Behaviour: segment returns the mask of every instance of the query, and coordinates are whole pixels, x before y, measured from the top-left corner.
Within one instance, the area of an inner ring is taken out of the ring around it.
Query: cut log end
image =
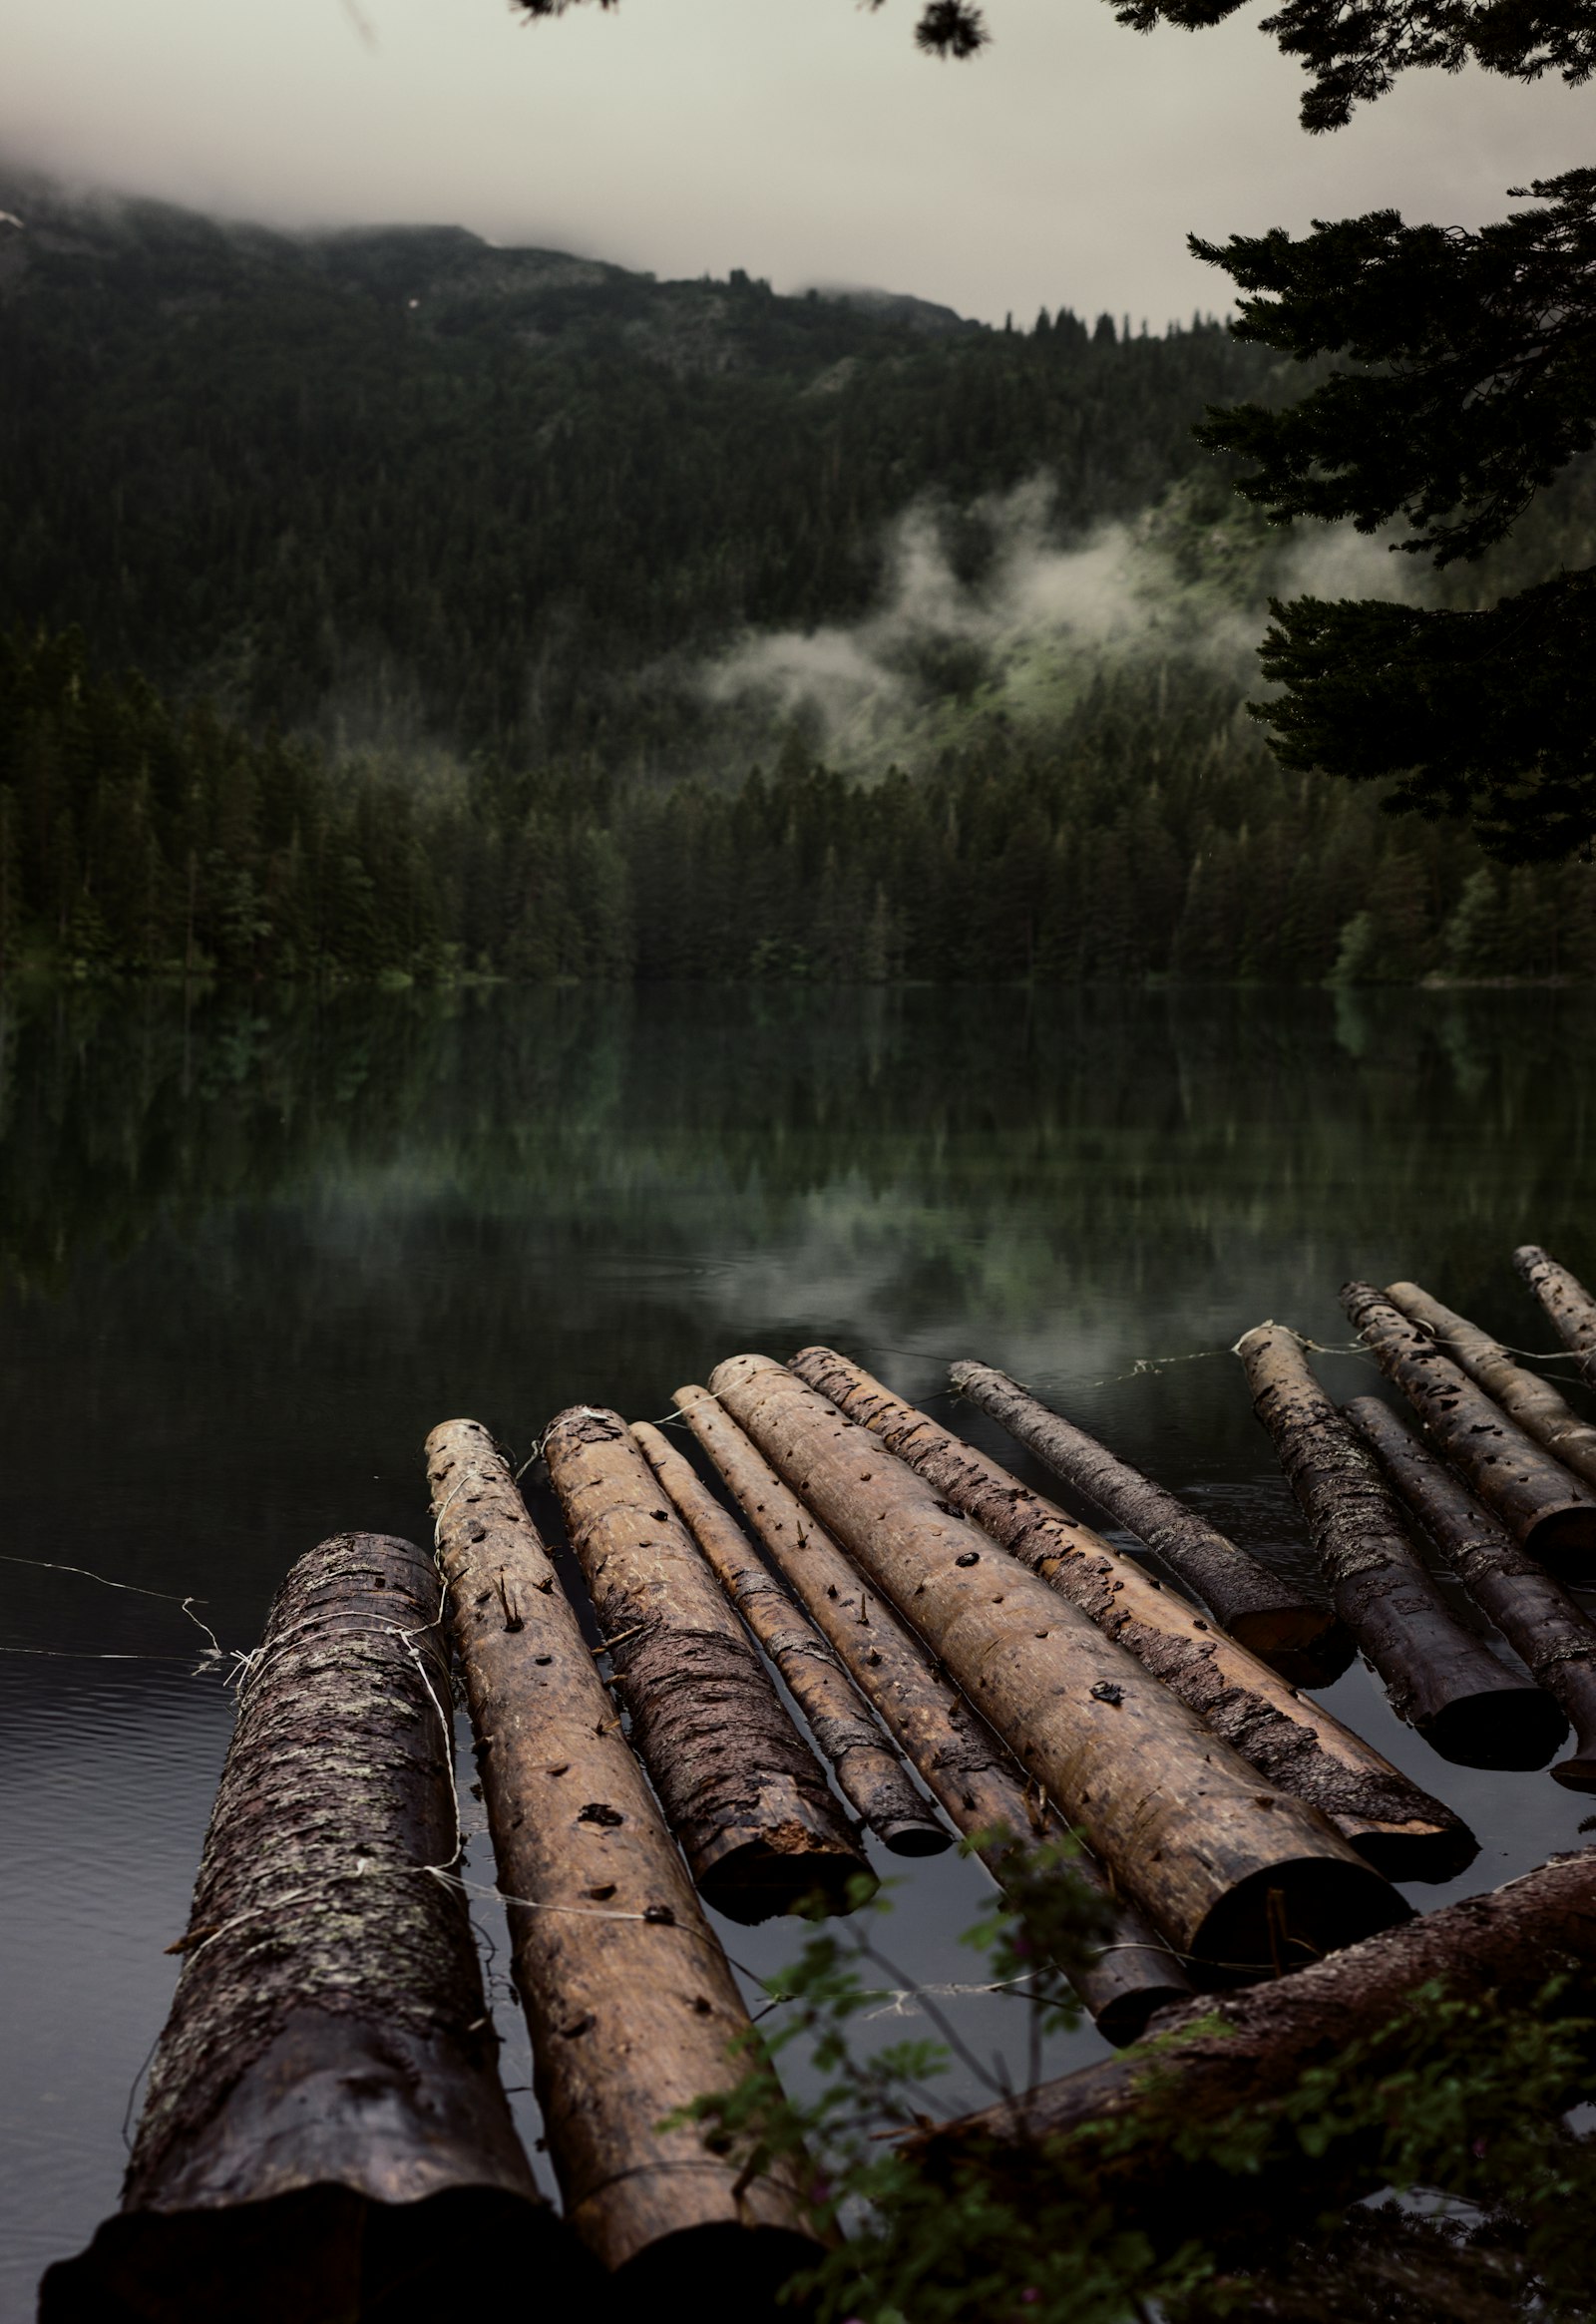
[[[793,2275],[816,2266],[817,2245],[805,2235],[770,2225],[754,2226],[724,2222],[687,2229],[659,2238],[613,2274],[613,2313],[643,2318],[656,2314],[690,2314],[701,2319],[736,2319],[736,2324],[787,2324],[806,2310],[782,2295]]]
[[[850,1884],[870,1876],[861,1858],[853,1849],[829,1851],[808,1844],[795,1851],[783,1851],[768,1835],[760,1834],[730,1848],[698,1873],[697,1885],[704,1901],[722,1916],[742,1926],[756,1926],[770,1919],[814,1907],[829,1917],[845,1913],[857,1899],[857,1890],[850,1897]]]
[[[1525,1551],[1561,1578],[1577,1580],[1591,1576],[1596,1567],[1596,1510],[1583,1502],[1543,1513],[1521,1539]]]
[[[347,2186],[317,2184],[266,2201],[200,2211],[125,2213],[104,2223],[86,2253],[48,2269],[40,2288],[40,2324],[187,2324],[200,2316],[227,2317],[232,2324],[352,2324],[379,2316],[385,2324],[431,2324],[454,2309],[462,2254],[507,2281],[531,2274],[556,2314],[604,2298],[604,2273],[549,2206],[488,2188],[455,2188],[412,2203],[372,2202]]]
[[[1553,1779],[1568,1789],[1583,1792],[1596,1792],[1596,1754],[1582,1752],[1553,1766],[1550,1770]]]
[[[1466,1870],[1479,1854],[1479,1843],[1469,1827],[1458,1818],[1445,1822],[1417,1821],[1409,1823],[1369,1824],[1347,1834],[1367,1862],[1390,1880],[1434,1884],[1449,1882]]]
[[[1228,1626],[1232,1638],[1294,1686],[1316,1688],[1327,1686],[1349,1669],[1356,1653],[1355,1642],[1332,1608],[1298,1606],[1262,1609],[1233,1616]]]
[[[1567,1718],[1550,1696],[1531,1684],[1514,1684],[1504,1670],[1505,1686],[1453,1699],[1419,1730],[1434,1750],[1453,1764],[1504,1770],[1529,1770],[1544,1767],[1569,1735]]]
[[[1412,1909],[1375,1869],[1306,1856],[1270,1865],[1234,1885],[1212,1908],[1193,1935],[1190,1952],[1221,1984],[1282,1976],[1410,1918]]]

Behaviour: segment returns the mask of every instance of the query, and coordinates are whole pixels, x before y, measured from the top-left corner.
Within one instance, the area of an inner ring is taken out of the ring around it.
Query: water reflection
[[[1506,1260],[1522,1238],[1596,1273],[1587,1124],[1596,1032],[1581,994],[697,990],[204,997],[79,990],[0,1002],[0,1373],[12,1515],[4,1548],[176,1595],[197,1592],[224,1645],[250,1644],[285,1564],[334,1526],[423,1527],[419,1445],[434,1420],[469,1410],[524,1448],[560,1404],[589,1397],[649,1417],[732,1349],[835,1341],[921,1401],[936,1398],[947,1358],[979,1354],[1029,1379],[1262,1553],[1303,1568],[1302,1533],[1226,1348],[1271,1313],[1332,1344],[1348,1337],[1334,1294],[1345,1276],[1414,1276],[1514,1344],[1547,1341]],[[215,1673],[192,1677],[197,1636],[174,1606],[8,1563],[0,1660],[7,1970],[15,2026],[0,2165],[13,2236],[0,2315],[26,2315],[39,2263],[78,2242],[115,2197],[126,2092],[161,2021],[229,1710]],[[1573,1837],[1580,1804],[1543,1778],[1450,1770],[1393,1722],[1360,1669],[1338,1684],[1337,1708],[1473,1820],[1486,1843],[1470,1884],[1486,1884]],[[889,1943],[914,1975],[952,1984],[982,1973],[951,1941],[976,1910],[977,1876],[949,1859],[919,1867]],[[794,1941],[780,1928],[730,1936],[751,1968],[775,1966]],[[1005,2041],[1006,2004],[959,2003],[983,2051]],[[1338,1393],[1371,1384],[1352,1357],[1329,1361]],[[1000,1432],[968,1413],[959,1424],[1012,1461]],[[508,2006],[507,2081],[527,2079]]]

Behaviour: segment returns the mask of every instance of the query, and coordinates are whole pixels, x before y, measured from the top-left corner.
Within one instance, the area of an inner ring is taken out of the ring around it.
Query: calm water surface
[[[976,1354],[1019,1373],[1270,1560],[1303,1571],[1304,1537],[1227,1347],[1271,1314],[1331,1344],[1348,1338],[1334,1295],[1347,1275],[1413,1276],[1515,1344],[1550,1344],[1507,1259],[1528,1238],[1596,1276],[1591,1208],[1596,1029],[1583,994],[681,990],[250,1000],[76,994],[0,1002],[0,1329],[10,1561],[3,1567],[0,1938],[8,2035],[0,2104],[0,2319],[29,2316],[37,2274],[114,2208],[134,2088],[171,1996],[190,1887],[230,1721],[230,1695],[177,1600],[193,1593],[223,1649],[248,1647],[287,1564],[322,1535],[348,1526],[425,1534],[420,1445],[435,1420],[471,1412],[518,1448],[575,1399],[652,1418],[726,1353],[831,1341],[934,1409],[947,1360]],[[1457,1891],[1491,1884],[1574,1839],[1581,1803],[1544,1777],[1450,1769],[1394,1722],[1361,1668],[1329,1693],[1341,1713],[1471,1818],[1483,1848]],[[978,1983],[981,1964],[956,1941],[982,1904],[983,1876],[948,1857],[913,1869],[884,1938],[911,1980]],[[1021,2055],[1014,2004],[968,1993],[944,2001],[977,2052]],[[767,1974],[796,1944],[787,1925],[725,1934],[738,1963]],[[520,2015],[494,1972],[508,2084],[529,2080]],[[1357,1357],[1323,1362],[1339,1394],[1372,1384]],[[1097,2054],[1087,2031],[1054,2049],[1055,2065]],[[966,1417],[968,1431],[1023,1469],[997,1430]]]

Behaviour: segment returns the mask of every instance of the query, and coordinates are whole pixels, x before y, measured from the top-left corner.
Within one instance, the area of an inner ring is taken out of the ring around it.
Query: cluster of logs
[[[703,1465],[656,1429],[587,1405],[561,1412],[542,1442],[575,1568],[567,1584],[501,1450],[477,1421],[446,1422],[427,1441],[435,1555],[378,1535],[338,1535],[294,1567],[246,1673],[169,2023],[155,2054],[121,2214],[45,2282],[44,2317],[405,2317],[436,2313],[462,2257],[536,2263],[545,2297],[687,2295],[729,2318],[760,2315],[812,2248],[801,2186],[713,2153],[681,2111],[728,2082],[748,2014],[712,1921],[857,1905],[873,1885],[863,1834],[906,1856],[969,1841],[1000,1887],[1026,1839],[1071,1833],[1111,1929],[1077,1977],[1081,2000],[1115,2046],[1191,2024],[1194,2105],[1230,2093],[1236,2073],[1285,2072],[1327,2023],[1423,1974],[1445,1914],[1416,1922],[1393,1882],[1452,1879],[1477,1851],[1462,1821],[1307,1697],[1363,1649],[1400,1713],[1452,1760],[1539,1766],[1575,1727],[1560,1780],[1596,1788],[1596,1630],[1558,1584],[1596,1554],[1596,1432],[1484,1335],[1406,1284],[1346,1295],[1364,1339],[1420,1415],[1422,1442],[1371,1397],[1338,1411],[1314,1380],[1301,1340],[1268,1324],[1239,1344],[1256,1400],[1307,1516],[1327,1592],[1298,1589],[995,1368],[961,1362],[951,1382],[1155,1559],[1132,1557],[833,1351],[734,1356],[674,1399]],[[456,1704],[467,1712],[562,2216],[541,2198],[509,2117],[467,1912],[453,1765]],[[1596,1378],[1596,1302],[1535,1251],[1523,1269]],[[1135,2085],[1110,2064],[1032,2096],[1027,2124],[1116,2109]],[[1439,1592],[1403,1514],[1409,1512],[1525,1666],[1510,1672]],[[1219,1989],[1240,2044],[1215,2045],[1207,1992]]]

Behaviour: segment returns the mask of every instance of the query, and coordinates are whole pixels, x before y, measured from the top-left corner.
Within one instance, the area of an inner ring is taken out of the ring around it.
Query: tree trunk
[[[871,1595],[844,1554],[707,1390],[694,1384],[676,1389],[674,1400],[734,1496],[753,1532],[953,1821],[1001,1889],[1016,1838],[1060,1837],[1066,1828],[965,1697],[940,1674],[926,1650],[880,1599]],[[1191,1991],[1181,1964],[1138,1912],[1116,1895],[1094,1861],[1083,1854],[1074,1868],[1115,1907],[1116,1919],[1100,1958],[1070,1981],[1106,2039],[1120,2046],[1139,2037],[1153,2011]]]
[[[1182,2155],[1179,2139],[1242,2109],[1252,2114],[1287,2096],[1313,2067],[1333,2066],[1349,2049],[1397,2019],[1417,1988],[1437,1981],[1451,1998],[1513,2009],[1538,2003],[1551,1980],[1568,1979],[1551,2004],[1562,2017],[1582,2016],[1596,1999],[1596,1851],[1565,1854],[1493,1892],[1469,1897],[1372,1938],[1281,1982],[1161,2012],[1150,2030],[1159,2043],[1154,2073],[1143,2049],[1100,2063],[918,2136],[911,2148],[935,2168],[968,2156],[999,2161],[1003,2147],[1025,2150],[1084,2131],[1146,2130],[1129,2152],[1110,2153],[1095,2168],[1104,2195],[1127,2226],[1140,2225],[1166,2246],[1257,2206],[1258,2195],[1279,2200],[1322,2177],[1318,2159],[1299,2150],[1264,2187]],[[1376,2158],[1361,2181],[1366,2190],[1381,2182]],[[1583,2079],[1565,2103],[1584,2098]]]
[[[1474,1325],[1436,1301],[1415,1284],[1402,1282],[1388,1286],[1384,1296],[1438,1347],[1521,1429],[1588,1485],[1596,1485],[1596,1427],[1578,1416],[1550,1381],[1516,1363],[1509,1352]]]
[[[1342,1305],[1387,1376],[1399,1386],[1420,1417],[1430,1442],[1467,1477],[1479,1498],[1501,1519],[1527,1553],[1560,1572],[1589,1573],[1596,1559],[1596,1496],[1519,1427],[1381,1293],[1368,1284],[1350,1283],[1342,1289]]]
[[[1596,1300],[1577,1278],[1536,1245],[1524,1245],[1513,1252],[1513,1264],[1567,1346],[1578,1358],[1587,1384],[1596,1390]]]
[[[405,1541],[358,1532],[326,1540],[291,1569],[248,1671],[202,1856],[175,1999],[153,2061],[120,2217],[103,2226],[87,2254],[48,2271],[40,2311],[47,2320],[248,2318],[256,2324],[434,2313],[448,2306],[462,2242],[506,2266],[532,2264],[569,2298],[597,2290],[597,2269],[538,2193],[503,2093],[464,1895],[454,1876],[459,1851],[449,1672],[439,1636],[440,1588],[426,1555]]]
[[[1011,1474],[898,1398],[868,1373],[829,1351],[811,1348],[794,1358],[792,1369],[881,1439],[964,1514],[989,1532],[1025,1566],[1079,1606],[1100,1629],[1147,1667],[1244,1757],[1283,1789],[1321,1809],[1367,1860],[1395,1879],[1451,1879],[1478,1853],[1467,1826],[1328,1714],[1305,1702],[1291,1687],[1086,1528],[1019,1484]]]
[[[1560,1587],[1473,1498],[1458,1478],[1412,1436],[1389,1406],[1372,1396],[1350,1401],[1344,1411],[1374,1448],[1386,1474],[1474,1599],[1575,1728],[1575,1754],[1550,1770],[1558,1781],[1573,1789],[1596,1790],[1596,1626]]]
[[[1349,1665],[1353,1646],[1335,1613],[1224,1537],[1191,1509],[992,1365],[965,1360],[949,1366],[952,1388],[992,1416],[1065,1482],[1138,1537],[1197,1596],[1236,1641],[1286,1679],[1302,1685],[1325,1684]]]
[[[1558,1741],[1546,1732],[1547,1698],[1505,1670],[1483,1643],[1458,1623],[1412,1544],[1398,1509],[1367,1447],[1314,1377],[1301,1342],[1288,1328],[1270,1323],[1256,1328],[1238,1343],[1259,1420],[1268,1429],[1309,1526],[1313,1544],[1340,1613],[1379,1674],[1397,1716],[1413,1726],[1443,1757],[1469,1766],[1541,1765]]]
[[[482,1786],[514,1948],[515,1982],[528,2018],[548,2148],[570,2216],[588,2245],[640,2296],[658,2289],[701,2304],[704,2278],[714,2279],[728,2321],[769,2297],[774,2283],[815,2256],[788,2186],[763,2177],[742,2186],[736,2167],[707,2152],[696,2128],[660,2129],[669,2114],[734,2083],[740,2071],[732,2050],[750,2024],[727,1962],[615,1715],[578,1621],[504,1459],[480,1423],[456,1419],[428,1437],[428,1469],[450,1617],[475,1732]]]
[[[1181,1952],[1224,1974],[1276,1973],[1405,1916],[1406,1906],[1317,1811],[1273,1788],[1072,1604],[1004,1554],[864,1430],[771,1359],[745,1355],[718,1366],[709,1384],[783,1477],[895,1604],[1107,1867]]]
[[[751,1642],[713,1580],[690,1536],[668,1507],[626,1424],[615,1413],[578,1405],[559,1415],[544,1436],[545,1457],[610,1653],[615,1687],[631,1721],[631,1735],[706,1902],[745,1925],[795,1909],[817,1893],[831,1912],[847,1909],[850,1884],[870,1871],[807,1744],[792,1724]]]
[[[840,1788],[863,1820],[893,1852],[908,1856],[940,1854],[952,1843],[948,1829],[918,1789],[826,1642],[757,1555],[743,1530],[714,1498],[682,1455],[651,1425],[638,1422],[631,1431],[653,1471],[728,1596],[772,1662],[802,1712],[818,1748],[833,1767]]]

